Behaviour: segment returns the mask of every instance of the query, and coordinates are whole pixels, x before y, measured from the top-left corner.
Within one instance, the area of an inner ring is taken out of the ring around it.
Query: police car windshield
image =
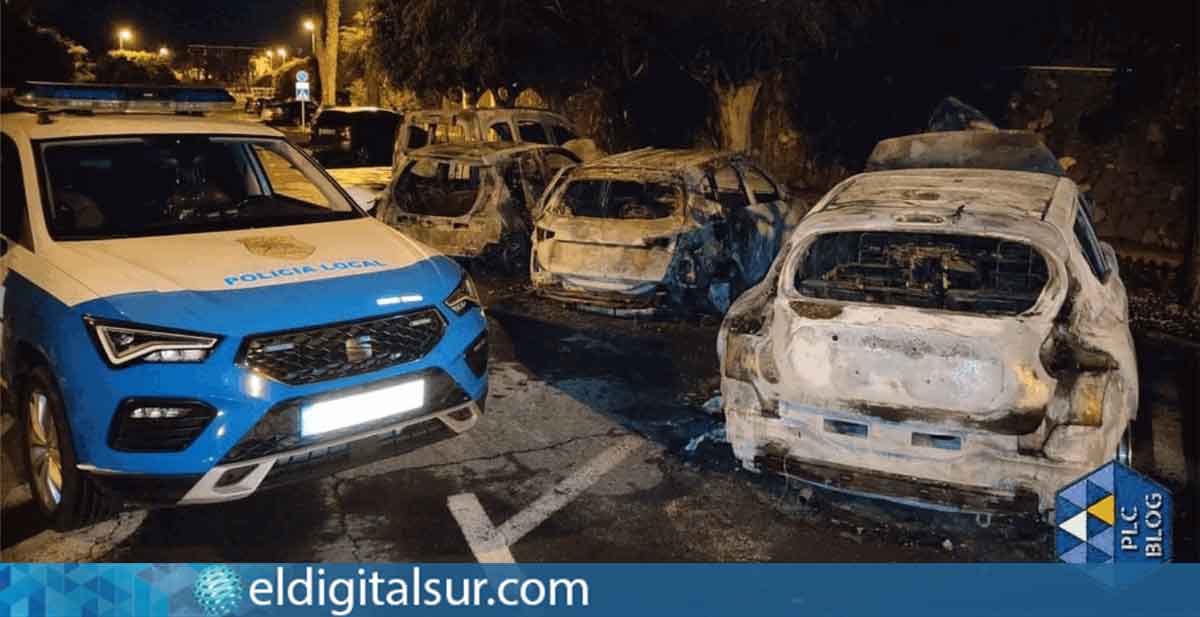
[[[188,135],[157,135],[146,136],[49,141],[38,144],[47,193],[46,214],[51,235],[58,240],[87,240],[242,229],[342,220],[362,217],[329,179],[285,140]]]

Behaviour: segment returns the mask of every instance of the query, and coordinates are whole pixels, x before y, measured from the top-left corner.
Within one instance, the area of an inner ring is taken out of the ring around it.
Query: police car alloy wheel
[[[57,530],[68,530],[84,526],[102,519],[112,511],[113,502],[100,493],[91,480],[76,468],[76,458],[65,416],[65,412],[52,375],[46,368],[36,367],[27,375],[21,398],[25,439],[26,463],[29,474],[31,491],[40,510]]]
[[[31,477],[43,506],[48,511],[56,510],[61,501],[62,477],[62,457],[59,445],[57,426],[49,409],[48,394],[40,389],[32,389],[28,395],[26,408],[28,427],[31,470]]]

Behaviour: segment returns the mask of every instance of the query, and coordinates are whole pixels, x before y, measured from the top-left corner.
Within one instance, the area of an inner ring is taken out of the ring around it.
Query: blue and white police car
[[[485,319],[473,283],[456,263],[373,219],[311,159],[274,130],[261,125],[183,116],[233,105],[225,90],[41,84],[17,100],[35,109],[0,114],[2,177],[2,382],[7,410],[20,424],[34,499],[58,529],[77,527],[103,516],[117,503],[190,504],[237,500],[264,488],[399,454],[471,429],[482,412],[486,395],[487,344]]]

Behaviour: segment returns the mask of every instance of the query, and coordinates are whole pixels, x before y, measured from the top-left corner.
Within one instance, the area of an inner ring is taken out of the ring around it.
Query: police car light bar
[[[209,87],[136,85],[87,84],[43,82],[28,82],[29,91],[16,98],[16,102],[24,106],[49,111],[70,110],[100,112],[118,112],[167,113],[222,111],[232,109],[235,100],[224,88]]]

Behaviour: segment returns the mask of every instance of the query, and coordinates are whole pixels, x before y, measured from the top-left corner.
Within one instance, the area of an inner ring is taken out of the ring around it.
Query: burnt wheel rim
[[[1118,443],[1116,454],[1116,461],[1126,466],[1132,467],[1133,461],[1133,428],[1130,424],[1123,433]]]
[[[61,451],[56,423],[49,407],[49,401],[45,391],[35,390],[30,393],[27,403],[27,414],[29,425],[29,442],[32,482],[36,484],[38,497],[47,511],[54,511],[61,502],[63,481]]]

